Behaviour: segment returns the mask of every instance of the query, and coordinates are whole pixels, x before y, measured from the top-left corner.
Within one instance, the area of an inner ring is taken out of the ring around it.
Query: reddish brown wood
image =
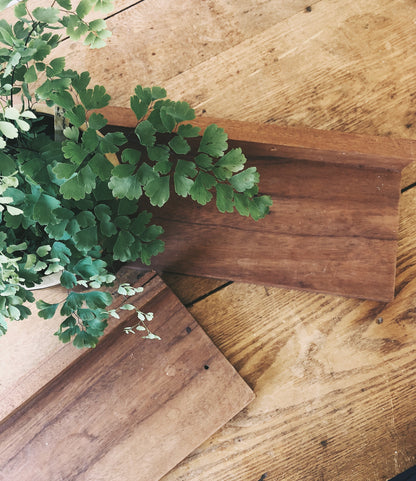
[[[7,481],[111,481],[154,481],[158,480],[252,400],[253,393],[159,277],[155,275],[146,278],[145,297],[137,296],[131,301],[140,309],[155,312],[151,329],[162,337],[162,341],[143,341],[139,336],[123,334],[122,326],[136,323],[130,311],[124,311],[124,318],[99,344],[97,348],[86,352],[19,409],[6,418],[0,425],[0,481]]]
[[[268,217],[257,222],[232,214],[218,215],[215,205],[199,206],[187,199],[172,197],[163,209],[154,209],[144,203],[154,214],[154,219],[165,228],[166,251],[152,261],[157,270],[295,288],[386,301],[393,299],[396,257],[401,170],[415,158],[415,141],[356,135],[305,129],[296,129],[224,120],[199,118],[194,123],[204,128],[213,121],[225,129],[231,140],[231,146],[241,146],[249,159],[247,165],[257,167],[261,178],[260,191],[272,196],[274,204]],[[112,108],[105,112],[111,123],[132,126],[137,122],[129,110]]]

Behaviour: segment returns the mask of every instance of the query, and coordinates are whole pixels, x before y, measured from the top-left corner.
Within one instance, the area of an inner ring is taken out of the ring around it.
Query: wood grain
[[[59,480],[100,481],[115,479],[149,481],[157,480],[249,403],[253,397],[253,393],[159,277],[153,274],[144,284],[148,297],[144,303],[138,295],[130,301],[142,310],[154,312],[153,330],[163,338],[160,342],[145,342],[137,336],[124,334],[122,326],[134,324],[134,316],[126,310],[120,322],[99,344],[97,348],[85,352],[31,399],[8,417],[0,425],[0,480],[5,481],[55,481]]]
[[[389,304],[235,283],[194,305],[191,312],[230,361],[254,389],[257,398],[253,403],[164,478],[163,481],[258,480],[266,473],[266,480],[279,481],[318,480],[385,481],[416,463],[416,426],[414,416],[416,367],[414,361],[416,353],[415,344],[416,275],[414,253],[416,199],[410,190],[403,195],[397,279],[397,297]]]
[[[260,193],[271,195],[274,204],[267,218],[258,222],[233,214],[219,215],[214,204],[202,207],[189,200],[172,196],[161,211],[142,201],[143,207],[151,211],[155,222],[161,224],[165,231],[162,237],[166,244],[166,250],[152,261],[154,268],[163,271],[288,287],[387,301],[393,298],[397,245],[398,209],[401,170],[415,159],[415,145],[413,141],[321,131],[313,129],[295,129],[216,119],[215,123],[225,129],[229,136],[231,147],[241,147],[248,158],[247,165],[256,167],[260,174]],[[137,122],[134,115],[126,109],[108,108],[104,112],[110,124],[134,127]],[[212,120],[196,119],[195,124],[206,127]]]
[[[162,481],[281,481],[304,480],[383,481],[415,464],[416,440],[414,416],[416,375],[414,371],[415,311],[414,255],[415,249],[415,190],[406,192],[402,204],[398,258],[397,297],[391,305],[293,291],[235,283],[195,304],[191,312],[241,373],[247,376],[257,395],[256,405],[235,418]],[[172,99],[189,101],[199,114],[246,121],[416,139],[416,89],[414,40],[416,7],[412,0],[379,0],[261,1],[254,4],[249,0],[188,1],[148,0],[125,12],[119,24],[115,15],[110,23],[114,32],[109,51],[89,52],[81,46],[61,48],[69,68],[91,69],[94,80],[109,87],[115,105],[127,106],[135,84],[163,85]],[[181,298],[192,299],[193,282],[179,276],[170,283]],[[403,188],[416,182],[416,168],[414,163],[403,170]],[[204,282],[211,291],[211,279],[201,279],[194,284],[199,296]]]
[[[107,86],[114,105],[126,107],[137,83],[144,85],[164,84],[173,77],[201,64],[206,60],[228,49],[299,12],[305,10],[304,0],[294,0],[290,2],[266,0],[257,3],[254,9],[251,0],[228,1],[224,0],[209,1],[185,0],[174,2],[163,0],[146,0],[129,8],[108,20],[108,27],[113,33],[106,49],[92,51],[81,46],[77,48],[64,43],[57,52],[57,56],[65,56],[72,69],[88,69],[93,80]],[[126,49],[126,37],[131,47]],[[318,0],[313,0],[308,4],[314,4]]]

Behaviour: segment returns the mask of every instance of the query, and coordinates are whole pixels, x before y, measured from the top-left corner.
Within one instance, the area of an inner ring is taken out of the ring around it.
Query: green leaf
[[[70,315],[82,306],[84,299],[85,294],[83,293],[72,292],[74,291],[70,292],[65,301],[60,311],[60,314],[64,316],[68,316]]]
[[[170,156],[170,152],[169,148],[165,145],[160,145],[158,144],[153,146],[147,147],[147,152],[150,160],[157,162],[162,161],[168,161]]]
[[[260,196],[252,199],[249,204],[250,216],[256,221],[265,217],[269,212],[269,208],[272,204],[272,200],[270,196]]]
[[[58,179],[69,179],[74,173],[77,167],[78,166],[72,164],[58,163],[52,168],[53,173],[55,174]]]
[[[190,124],[183,124],[178,127],[178,132],[177,130],[178,135],[183,136],[181,137],[188,138],[195,137],[199,136],[201,130],[199,127],[193,126]]]
[[[94,152],[99,144],[99,140],[100,138],[95,130],[88,128],[82,135],[82,144],[85,149],[90,153]]]
[[[220,128],[214,124],[210,124],[205,130],[200,143],[198,151],[205,153],[213,157],[219,157],[223,155],[223,152],[228,148],[227,141],[228,137],[222,128]]]
[[[45,257],[51,250],[51,246],[49,245],[43,245],[37,248],[36,253],[39,257]]]
[[[73,141],[68,141],[63,144],[62,149],[65,158],[70,160],[74,165],[80,165],[87,156],[89,152],[81,145],[76,143]]]
[[[120,146],[127,142],[127,140],[124,134],[120,132],[111,132],[106,134],[103,138],[100,139],[100,151],[103,153],[115,153],[119,151],[118,146]]]
[[[85,331],[81,331],[74,337],[73,344],[74,346],[80,349],[85,348],[95,348],[98,342],[98,338],[97,337],[92,335]]]
[[[76,276],[72,273],[67,271],[63,271],[60,280],[61,285],[67,289],[70,289],[74,288],[77,284],[77,280]]]
[[[150,102],[143,101],[143,100],[136,96],[132,96],[130,99],[130,106],[136,117],[138,121],[142,120],[142,119],[147,113],[150,103]]]
[[[121,308],[119,309],[124,310],[135,310],[135,307],[131,304],[125,304],[119,307]]]
[[[108,104],[111,99],[110,95],[107,94],[105,87],[97,85],[92,89],[89,89],[79,92],[80,99],[82,103],[87,110],[93,110],[100,109],[108,105]]]
[[[94,212],[96,216],[99,221],[106,221],[111,220],[111,217],[112,213],[111,208],[107,205],[103,204],[99,204],[95,206],[94,211]]]
[[[111,237],[117,233],[117,228],[111,220],[112,212],[108,205],[100,204],[95,207],[94,211],[97,217],[100,222],[100,230],[103,235],[107,237]]]
[[[187,141],[182,137],[178,135],[176,135],[170,140],[168,144],[175,153],[180,154],[186,154],[190,151],[190,147]]]
[[[245,216],[249,216],[250,214],[250,207],[249,209],[250,200],[248,196],[244,194],[240,193],[234,193],[234,204],[237,211],[240,215]]]
[[[73,126],[67,126],[63,131],[64,136],[68,139],[73,141],[73,142],[77,143],[79,138],[79,130],[77,127]]]
[[[42,318],[46,319],[50,319],[55,315],[57,308],[59,304],[58,303],[54,304],[50,304],[41,300],[40,300],[36,302],[36,305],[39,310],[38,315]]]
[[[243,169],[246,161],[246,158],[242,152],[241,148],[237,148],[231,150],[218,160],[215,165],[219,167],[223,167],[231,172],[237,172]]]
[[[67,91],[63,91],[59,92],[50,92],[48,95],[49,99],[55,104],[65,109],[70,109],[74,107],[75,103],[73,99],[71,94]]]
[[[106,29],[106,21],[100,18],[92,21],[89,24],[89,29],[92,31],[98,32]]]
[[[25,16],[27,14],[26,3],[27,2],[20,2],[15,6],[14,11],[15,15],[17,18],[21,18]],[[6,4],[11,2],[9,2],[5,1]],[[1,8],[1,3],[0,5],[0,10]]]
[[[70,249],[64,243],[60,242],[54,242],[51,249],[50,253],[50,257],[52,258],[59,259],[61,265],[65,265],[70,263],[72,255],[72,253]]]
[[[113,9],[113,0],[96,0],[95,10],[104,13],[108,13],[112,11]]]
[[[42,62],[50,53],[52,49],[50,45],[45,41],[40,38],[37,38],[32,41],[29,44],[31,48],[35,48],[37,52],[33,55],[33,59],[38,62]]]
[[[144,242],[151,242],[158,238],[164,231],[162,227],[157,225],[150,225],[144,230],[140,236],[140,240]]]
[[[57,23],[59,19],[59,10],[55,8],[50,7],[46,8],[41,7],[37,7],[32,11],[32,15],[39,21],[41,22],[50,24]]]
[[[88,121],[89,127],[93,129],[98,130],[102,129],[106,125],[108,121],[107,120],[102,114],[93,112],[90,116]]]
[[[131,259],[130,245],[131,247],[135,240],[133,236],[130,232],[123,230],[118,234],[116,242],[113,249],[113,256],[114,260],[119,260],[122,262],[126,262],[133,259]]]
[[[114,223],[121,229],[127,230],[129,227],[131,223],[131,219],[129,217],[125,216],[118,216],[114,219]]]
[[[208,191],[217,184],[217,180],[213,176],[209,174],[204,172],[200,172],[197,176],[194,183],[191,188],[189,192],[193,200],[204,206],[206,204],[212,199],[212,193]]]
[[[93,2],[90,0],[81,0],[78,5],[76,9],[76,11],[77,15],[81,18],[83,18],[92,10],[93,6]]]
[[[37,79],[37,73],[36,69],[34,65],[31,65],[24,75],[24,81],[28,83],[35,82]]]
[[[152,180],[159,177],[158,176],[158,175],[147,163],[143,162],[139,168],[137,172],[137,174],[141,184],[145,186]]]
[[[153,179],[148,182],[145,187],[145,192],[147,196],[150,200],[150,203],[154,206],[162,207],[166,203],[169,198],[170,192],[169,180],[169,176],[161,176]]]
[[[153,168],[155,172],[161,173],[161,174],[165,175],[169,173],[171,171],[172,167],[172,163],[168,160],[163,160],[156,163]]]
[[[195,113],[193,109],[189,105],[187,102],[177,101],[179,102],[173,102],[166,106],[166,114],[174,118],[175,122],[178,123],[188,120],[193,120],[195,117]]]
[[[71,79],[72,86],[78,94],[85,91],[91,80],[89,72],[85,71],[79,74],[75,72],[71,72],[73,73],[72,81]],[[97,114],[100,115],[102,114]]]
[[[138,203],[134,200],[131,201],[125,198],[120,200],[118,204],[118,214],[124,216],[131,215],[136,213],[138,209]]]
[[[84,45],[88,45],[92,49],[105,47],[106,45],[105,39],[110,36],[111,36],[111,32],[110,32],[106,30],[101,30],[103,31],[95,32],[90,32],[86,37],[84,43]]]
[[[123,150],[122,155],[122,160],[124,163],[128,163],[134,165],[136,165],[140,160],[141,156],[141,152],[136,150],[136,149],[127,148]]]
[[[79,200],[85,198],[86,194],[90,194],[96,185],[96,177],[91,168],[87,165],[76,174],[65,182],[60,186],[60,191],[64,198],[65,199],[70,199]]]
[[[131,232],[138,236],[139,236],[145,231],[146,227],[146,226],[150,221],[152,217],[151,213],[147,211],[141,211],[137,217],[136,217],[131,225],[131,229],[130,227]]]
[[[76,105],[76,106],[69,110],[65,111],[65,116],[69,121],[71,123],[76,127],[78,128],[86,122],[86,113],[85,108],[81,105]]]
[[[72,8],[71,1],[69,0],[56,0],[56,3],[66,10],[71,10]]]
[[[13,174],[16,170],[16,166],[15,159],[1,152],[0,153],[0,174],[4,176],[8,176]]]
[[[17,119],[16,122],[20,130],[26,132],[30,130],[30,124],[27,122],[21,119]]]
[[[174,180],[175,192],[179,195],[185,197],[189,194],[191,188],[194,183],[193,178],[197,175],[197,170],[193,162],[182,160],[184,159],[179,159],[177,163],[174,175]]]
[[[152,92],[150,88],[143,88],[142,86],[138,85],[135,88],[135,95],[142,101],[150,105],[150,104],[152,100]]]
[[[14,45],[14,38],[12,29],[10,25],[6,20],[2,19],[0,21],[0,42],[1,42],[7,45],[12,46]],[[6,2],[8,3],[4,6],[7,6],[9,2]]]
[[[104,308],[108,306],[112,303],[112,297],[109,292],[93,291],[85,293],[85,301],[87,305],[90,309]]]
[[[163,252],[164,248],[164,242],[158,239],[159,240],[157,240],[153,242],[142,244],[141,248],[140,257],[143,264],[148,265],[150,264],[151,257],[158,255],[159,253]]]
[[[166,97],[167,93],[165,89],[158,86],[153,86],[151,89],[151,97],[153,101],[155,100],[162,99]]]
[[[230,180],[230,184],[234,187],[235,190],[239,192],[243,192],[252,188],[255,184],[259,182],[259,175],[255,167],[251,167],[239,173],[232,176]]]
[[[113,168],[113,166],[103,154],[97,153],[89,160],[89,165],[94,174],[99,177],[102,181],[106,181],[110,179]]]
[[[177,124],[176,119],[167,113],[167,105],[163,105],[159,110],[154,110],[149,117],[149,119],[153,124],[158,131],[163,132],[172,132],[175,128]],[[168,103],[171,101],[167,101]]]
[[[65,66],[65,59],[64,57],[60,57],[52,60],[51,61],[46,69],[47,76],[49,77],[53,77],[58,75],[61,74]]]
[[[73,237],[78,249],[88,251],[92,249],[96,245],[98,241],[97,230],[97,226],[92,226],[90,227],[84,228],[76,233]]]
[[[41,194],[38,200],[34,205],[33,210],[33,219],[40,223],[42,225],[46,225],[49,223],[55,223],[56,218],[53,213],[54,209],[61,207],[60,201],[54,197],[45,194]]]
[[[108,186],[112,191],[115,198],[126,198],[130,200],[139,199],[142,194],[142,186],[137,174],[134,174],[135,165],[121,164],[113,168],[111,177]]]
[[[11,254],[15,252],[20,251],[27,249],[28,244],[26,242],[22,242],[22,243],[15,245],[11,245],[7,247],[6,252],[9,254]]]
[[[231,186],[227,184],[217,184],[216,187],[217,196],[216,197],[216,204],[219,211],[223,213],[227,212],[232,213],[233,211],[233,190]]]
[[[156,140],[155,134],[156,130],[148,120],[146,120],[139,123],[136,128],[135,132],[141,144],[145,146],[153,146]]]

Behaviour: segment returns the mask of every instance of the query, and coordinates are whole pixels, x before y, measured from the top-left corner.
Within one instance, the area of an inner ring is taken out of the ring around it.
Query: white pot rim
[[[31,291],[35,290],[42,289],[58,285],[60,284],[60,279],[62,272],[60,271],[58,272],[52,273],[43,277],[41,282],[35,285],[34,287],[29,288],[27,289]]]

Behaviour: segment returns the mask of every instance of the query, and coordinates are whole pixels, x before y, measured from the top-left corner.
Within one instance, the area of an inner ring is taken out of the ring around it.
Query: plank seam
[[[198,297],[192,301],[184,305],[187,309],[194,306],[197,303],[220,291],[232,284],[233,284],[233,281],[228,281],[214,289],[205,294],[202,295]]]

